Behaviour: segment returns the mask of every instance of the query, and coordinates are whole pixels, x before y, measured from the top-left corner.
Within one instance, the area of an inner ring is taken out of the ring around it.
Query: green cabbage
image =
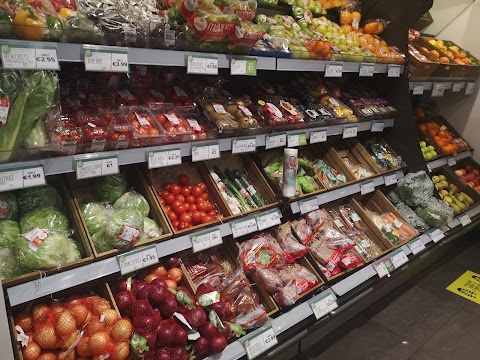
[[[88,231],[91,236],[103,230],[106,224],[109,220],[108,212],[105,206],[99,203],[93,202],[85,204],[81,208],[82,216],[85,223]]]
[[[151,238],[156,238],[162,235],[163,233],[163,229],[161,229],[155,221],[145,216],[144,221],[144,228],[139,240],[140,242],[145,241]]]
[[[21,274],[21,272],[10,249],[5,248],[0,250],[0,280],[8,279]]]
[[[121,174],[114,174],[116,175],[111,175],[100,177],[96,180],[96,191],[98,196],[101,201],[105,201],[109,203],[113,203],[125,193],[128,185],[125,175]]]
[[[69,222],[66,216],[59,210],[55,208],[51,207],[38,207],[25,215],[20,221],[20,227],[22,233],[30,230],[35,227],[50,230],[61,232],[66,232],[69,228]]]
[[[30,247],[30,241],[21,237],[17,238],[17,240],[12,246],[12,251],[16,259],[17,264],[26,271],[30,271],[53,268],[68,262],[69,258],[69,254],[74,253],[72,247],[76,246],[73,240],[67,237],[66,233],[60,232],[50,231],[47,238],[40,244],[36,250]]]
[[[72,241],[71,244],[68,249],[67,254],[67,259],[66,263],[70,263],[78,261],[82,258],[80,250],[76,242]]]
[[[63,208],[63,204],[62,199],[59,194],[56,188],[50,185],[41,186],[23,189],[18,192],[18,205],[22,216],[28,212],[39,207],[49,206],[54,208],[61,209]]]
[[[104,240],[107,248],[112,249],[116,248],[117,249],[126,248],[132,246],[141,236],[143,232],[144,222],[144,217],[138,210],[132,209],[123,209],[119,210],[113,210],[109,220],[107,223],[103,233]],[[128,231],[134,231],[133,235]]]
[[[11,220],[0,221],[0,248],[8,248],[16,240],[20,233],[20,228],[19,224],[15,221]]]
[[[134,191],[130,191],[125,193],[113,204],[113,208],[118,210],[121,209],[135,209],[139,211],[143,216],[147,216],[150,211],[150,207],[146,199],[140,194]]]
[[[9,220],[16,219],[18,212],[18,206],[16,197],[13,192],[4,192],[0,194],[0,220]]]
[[[95,249],[97,253],[102,253],[110,250],[115,248],[111,245],[111,241],[105,237],[105,236],[103,232],[98,232],[91,236],[92,243],[93,241],[95,248]]]

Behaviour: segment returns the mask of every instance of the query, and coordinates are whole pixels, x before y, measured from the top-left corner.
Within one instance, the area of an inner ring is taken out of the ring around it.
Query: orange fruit
[[[427,132],[427,128],[426,128],[425,124],[421,124],[420,123],[419,128],[423,133],[426,133]]]
[[[437,131],[433,129],[429,130],[428,131],[428,135],[433,138],[437,133]]]
[[[450,60],[446,57],[441,57],[437,60],[441,63],[444,64],[449,64],[450,62]]]
[[[436,59],[439,59],[440,57],[440,53],[439,55],[438,51],[434,50],[430,50],[432,51],[429,51],[429,54]]]
[[[347,10],[342,10],[340,14],[340,24],[343,25],[351,24],[352,22],[352,14]]]
[[[353,30],[352,26],[347,24],[345,24],[341,26],[341,28],[344,34],[348,34],[352,32]]]

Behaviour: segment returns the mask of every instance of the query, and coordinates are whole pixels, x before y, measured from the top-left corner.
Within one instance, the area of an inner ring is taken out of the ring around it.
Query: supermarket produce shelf
[[[301,204],[304,203],[310,203],[316,199],[316,203],[318,206],[349,196],[356,194],[361,193],[363,185],[373,182],[375,188],[385,184],[385,177],[391,175],[391,174],[384,174],[372,178],[359,181],[353,184],[336,189],[324,192],[319,194],[304,198],[301,200],[290,203],[292,213],[296,214],[301,212]],[[402,170],[399,170],[392,174],[395,174],[397,181],[405,176]]]
[[[427,80],[429,81],[411,80],[410,78],[409,86],[409,90],[412,91],[417,87],[423,87],[423,91],[432,91],[435,84],[439,84],[440,83],[444,85],[444,90],[450,90],[453,92],[458,92],[465,91],[469,83],[475,84],[475,81],[462,79],[458,80],[455,80],[451,78],[438,78],[438,80]]]
[[[276,336],[289,329],[304,320],[313,315],[313,311],[310,305],[321,299],[322,293],[320,293],[305,302],[294,307],[294,308],[271,321],[267,326],[272,326]],[[340,281],[330,287],[337,296],[342,296],[369,280],[378,275],[372,263],[357,271]],[[265,328],[260,328],[233,343],[229,344],[221,354],[208,357],[207,360],[235,360],[246,356],[246,351],[244,345],[245,341],[261,332]],[[377,263],[390,258],[393,253],[404,252],[410,260],[415,257],[419,258],[423,256],[424,252],[413,254],[408,245],[415,241],[420,240],[425,246],[433,242],[429,234],[431,234],[437,229],[430,229],[427,233],[419,236],[408,243],[379,259],[373,263]],[[470,209],[466,213],[472,218],[480,213],[480,203]],[[436,244],[432,245],[440,245],[444,242],[449,241],[448,231],[445,237]],[[340,312],[342,308],[332,311],[332,314]],[[402,267],[409,263],[407,261]],[[377,279],[377,281],[382,281],[382,279]],[[309,332],[304,332],[305,335]]]
[[[246,55],[235,55],[211,53],[201,53],[189,51],[137,48],[128,48],[128,63],[131,65],[145,65],[174,66],[187,67],[187,59],[189,55],[208,56],[213,56],[218,58],[218,68],[230,68],[230,62],[232,58],[239,57],[243,57]],[[248,56],[257,59],[257,70],[264,70],[291,71],[325,71],[327,63],[342,64],[343,66],[342,72],[349,72],[358,73],[362,64],[359,62],[351,62],[312,60],[295,59],[255,56]],[[37,42],[6,39],[0,39],[0,44],[15,45],[15,44],[32,46],[49,45],[55,45],[57,48],[57,57],[60,62],[83,62],[84,56],[84,44],[41,42]],[[390,66],[399,67],[402,74],[406,66],[376,63],[374,69],[374,74],[387,73]],[[98,47],[107,50],[114,50],[119,48],[114,46],[103,46],[98,45]]]
[[[473,154],[471,150],[467,150],[459,153],[456,155],[449,156],[444,158],[437,159],[430,161],[427,162],[427,168],[431,171],[442,166],[449,165],[453,160],[456,164],[456,161],[471,157],[473,156]]]
[[[45,176],[66,173],[75,171],[75,160],[82,159],[89,159],[106,157],[116,155],[118,159],[118,165],[125,165],[146,162],[148,151],[175,149],[181,149],[182,158],[191,156],[193,146],[198,146],[204,144],[209,144],[218,143],[221,151],[231,151],[232,147],[232,140],[239,139],[243,137],[227,138],[215,139],[202,141],[173,144],[152,147],[128,149],[113,151],[57,157],[21,162],[6,163],[0,165],[0,171],[5,171],[24,166],[37,165],[43,165]],[[384,128],[394,127],[394,119],[385,119],[353,123],[341,124],[308,129],[287,131],[286,134],[293,133],[306,133],[308,139],[311,133],[315,131],[327,130],[327,136],[339,135],[343,133],[343,129],[357,126],[357,131],[360,132],[370,131],[374,122],[384,122]],[[256,147],[265,146],[265,139],[268,134],[260,134],[262,135],[251,136],[256,138]]]

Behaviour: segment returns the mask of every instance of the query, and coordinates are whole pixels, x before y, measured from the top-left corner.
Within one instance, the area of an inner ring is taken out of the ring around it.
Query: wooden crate
[[[445,167],[445,171],[447,171],[454,175],[458,178],[461,183],[466,186],[469,186],[466,182],[457,175],[454,171],[464,167],[468,165],[470,166],[475,170],[479,171],[480,173],[480,164],[479,164],[471,158],[467,158],[465,159],[459,160],[456,164],[456,165],[449,167]],[[480,201],[480,192],[478,192],[478,197],[474,200]],[[475,189],[474,190],[477,192]]]
[[[439,63],[437,69],[430,75],[437,77],[446,77],[457,76],[455,74],[459,72],[458,65],[453,61],[449,59],[451,63],[447,64]],[[417,41],[416,45],[418,50],[418,47],[424,47],[429,50],[436,50],[440,55],[440,57],[447,57],[447,55],[437,48],[429,43],[428,42],[429,38],[421,37]],[[422,54],[426,54],[423,51]]]
[[[64,213],[65,213],[70,223],[70,226],[73,231],[72,237],[76,242],[82,255],[81,259],[75,262],[65,264],[49,269],[39,269],[39,270],[23,274],[7,279],[2,280],[2,284],[4,288],[11,287],[23,283],[41,278],[43,276],[47,276],[71,269],[80,267],[92,262],[94,259],[94,255],[92,249],[88,240],[87,240],[85,228],[84,228],[82,223],[78,219],[76,207],[71,206],[68,193],[63,187],[60,180],[56,187],[61,196],[66,208]]]
[[[184,161],[181,165],[164,168],[153,169],[148,171],[148,185],[155,199],[157,207],[162,210],[164,214],[166,213],[160,202],[160,193],[163,191],[161,187],[164,182],[168,181],[172,183],[177,183],[177,179],[180,174],[184,174],[188,175],[191,184],[195,184],[199,182],[204,182],[207,186],[207,191],[210,201],[215,207],[216,211],[223,216],[223,219],[204,224],[200,224],[183,230],[175,230],[170,220],[167,216],[165,216],[168,223],[173,232],[174,235],[187,234],[198,230],[207,227],[227,221],[231,218],[231,213],[216,186],[207,181],[206,174],[199,170],[200,166],[191,162]]]
[[[410,53],[408,58],[409,60],[409,71],[411,75],[416,76],[430,76],[433,74],[440,64],[436,59],[432,57],[429,53],[424,51],[420,46],[416,45],[415,48],[423,55],[429,60],[427,61],[422,61]]]
[[[395,169],[383,170],[378,164],[374,158],[363,145],[364,142],[373,136],[363,136],[360,139],[361,142],[355,139],[351,139],[348,141],[363,157],[374,170],[379,174],[384,174],[394,172],[400,169],[401,167]],[[372,137],[374,137],[377,143],[384,146],[389,153],[394,157],[399,157],[397,154],[383,138],[377,135]]]
[[[418,231],[416,231],[395,207],[385,196],[381,191],[377,190],[375,192],[362,196],[356,196],[351,199],[350,203],[353,207],[379,239],[380,239],[385,246],[389,248],[396,248],[411,240],[419,235]],[[383,233],[375,224],[368,214],[367,210],[377,213],[379,215],[389,212],[393,213],[400,220],[414,229],[416,234],[405,241],[400,240],[399,244],[395,245],[389,241],[387,237]]]
[[[466,75],[465,76],[469,78],[476,79],[480,76],[480,66],[478,65],[464,65],[467,67],[468,71]],[[460,51],[465,51],[464,49],[453,42],[449,40],[445,40],[444,43],[448,48],[451,46],[456,46],[458,47]],[[476,58],[470,53],[470,57],[471,56],[477,61],[479,60]]]
[[[95,179],[76,180],[75,174],[66,174],[64,178],[64,186],[65,192],[68,193],[69,205],[76,210],[75,213],[76,220],[82,224],[84,230],[82,235],[85,236],[91,247],[95,258],[100,259],[117,255],[124,252],[131,250],[131,248],[125,249],[114,249],[104,252],[99,253],[96,249],[91,237],[88,232],[86,224],[81,214],[81,200],[77,195],[85,192],[92,194]],[[133,186],[134,190],[143,195],[149,204],[150,208],[150,212],[149,217],[157,222],[157,223],[164,231],[162,235],[158,237],[151,238],[142,242],[136,242],[133,247],[143,246],[163,241],[171,237],[172,233],[169,223],[161,210],[152,189],[148,185],[146,180],[142,173],[133,167],[126,173],[129,184]]]
[[[221,195],[220,197],[222,202],[229,212],[229,215],[233,218],[239,217],[265,210],[278,206],[278,201],[274,192],[254,161],[249,156],[229,155],[225,155],[218,159],[200,163],[198,168],[209,187],[214,188],[218,188],[213,178],[210,174],[209,167],[217,166],[222,172],[226,169],[237,170],[247,174],[248,177],[257,191],[262,197],[266,201],[267,205],[236,215],[232,213],[225,200]]]

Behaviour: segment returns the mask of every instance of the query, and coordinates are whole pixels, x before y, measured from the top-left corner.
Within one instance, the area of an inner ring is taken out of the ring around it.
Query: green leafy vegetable
[[[61,197],[56,188],[50,185],[41,186],[23,189],[18,192],[18,203],[20,210],[21,216],[32,210],[39,207],[50,206],[59,209],[63,209],[63,202]]]
[[[15,276],[20,275],[21,272],[19,267],[16,263],[15,259],[10,249],[6,248],[0,250],[0,280],[11,278]]]
[[[144,226],[144,217],[138,210],[132,209],[123,209],[119,210],[112,210],[105,228],[102,233],[103,237],[100,238],[105,242],[105,247],[109,249],[120,249],[132,246],[142,235]]]
[[[126,192],[128,183],[125,175],[121,174],[116,174],[98,178],[96,182],[96,191],[98,196],[101,201],[105,201],[112,204],[118,199]]]
[[[155,221],[147,217],[144,217],[144,227],[143,232],[140,237],[139,242],[141,242],[149,239],[158,237],[162,235],[163,231],[158,225]]]
[[[11,220],[0,221],[0,248],[8,248],[11,244],[15,242],[20,233],[20,228],[19,224],[15,221]]]
[[[16,197],[13,192],[4,192],[0,194],[0,220],[16,219],[18,212],[18,205]]]
[[[113,208],[118,210],[119,209],[135,209],[139,211],[143,216],[147,216],[150,211],[150,207],[146,199],[140,194],[134,191],[130,191],[125,193],[113,204]]]
[[[104,205],[97,203],[93,202],[86,204],[81,207],[82,216],[85,223],[90,236],[102,231],[109,220],[108,212]]]
[[[56,231],[61,232],[66,232],[69,228],[69,222],[65,215],[59,210],[55,208],[51,207],[39,207],[27,213],[20,221],[20,227],[22,233],[26,232],[36,227],[43,229]]]

